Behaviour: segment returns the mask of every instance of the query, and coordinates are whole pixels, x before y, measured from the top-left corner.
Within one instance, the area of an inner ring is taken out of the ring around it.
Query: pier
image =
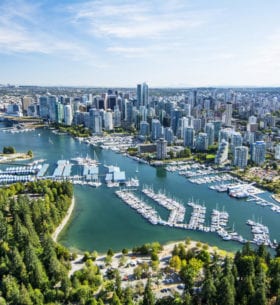
[[[185,213],[185,207],[181,204],[173,199],[167,197],[165,194],[161,193],[154,193],[154,191],[150,188],[145,187],[147,188],[143,188],[142,192],[147,196],[152,199],[160,205],[164,207],[170,211],[169,219],[168,219],[167,223],[169,226],[173,226],[178,223],[182,223],[184,221]]]

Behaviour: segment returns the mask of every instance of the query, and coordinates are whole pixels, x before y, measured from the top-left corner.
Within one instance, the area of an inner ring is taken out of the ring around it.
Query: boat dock
[[[253,239],[251,242],[256,244],[259,245],[263,244],[267,246],[274,247],[276,246],[271,242],[269,234],[269,230],[268,227],[262,224],[249,219],[247,222],[248,225],[251,226],[251,231],[253,235]]]
[[[164,207],[171,212],[170,213],[167,223],[169,226],[173,226],[178,223],[182,223],[184,221],[185,213],[185,207],[181,204],[175,200],[167,197],[165,194],[161,193],[156,193],[150,188],[145,187],[147,188],[143,188],[142,192],[148,197],[152,199],[160,205]]]
[[[150,206],[130,192],[125,190],[119,190],[115,192],[118,197],[120,198],[127,204],[132,208],[134,209],[140,214],[148,221],[152,224],[154,225],[158,224],[161,220],[161,219],[155,210]]]

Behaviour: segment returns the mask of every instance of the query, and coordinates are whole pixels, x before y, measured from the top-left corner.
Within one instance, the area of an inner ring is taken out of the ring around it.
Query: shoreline
[[[277,194],[272,194],[271,197],[278,203],[280,203],[280,197],[278,196],[275,195]]]
[[[57,242],[58,237],[61,232],[64,228],[65,226],[68,222],[69,221],[75,206],[75,199],[74,195],[73,195],[71,203],[65,216],[62,220],[59,225],[52,234],[52,238],[54,242]]]

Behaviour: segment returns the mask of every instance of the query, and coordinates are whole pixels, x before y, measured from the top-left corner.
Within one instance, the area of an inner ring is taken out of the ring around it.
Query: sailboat
[[[139,169],[137,165],[136,172],[137,174],[139,171]]]

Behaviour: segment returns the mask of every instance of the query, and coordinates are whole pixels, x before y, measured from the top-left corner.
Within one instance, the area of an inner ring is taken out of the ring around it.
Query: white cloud
[[[48,20],[44,20],[44,15],[41,11],[40,3],[39,2],[35,5],[30,5],[27,1],[19,0],[15,2],[4,1],[0,6],[1,13],[0,24],[0,53],[10,54],[13,53],[26,53],[56,55],[79,61],[80,60],[85,61],[90,64],[96,63],[96,58],[93,52],[78,42],[78,40],[62,39],[41,25],[50,21]]]
[[[128,3],[121,1],[117,1],[113,5],[111,1],[92,1],[71,6],[67,9],[73,14],[73,22],[85,27],[92,34],[98,36],[104,36],[127,39],[140,38],[150,39],[151,38],[160,38],[165,35],[170,35],[176,32],[186,33],[189,30],[200,26],[207,22],[210,16],[217,13],[219,10],[211,10],[199,11],[191,10],[182,0],[181,2],[168,0],[170,1],[131,1]]]

